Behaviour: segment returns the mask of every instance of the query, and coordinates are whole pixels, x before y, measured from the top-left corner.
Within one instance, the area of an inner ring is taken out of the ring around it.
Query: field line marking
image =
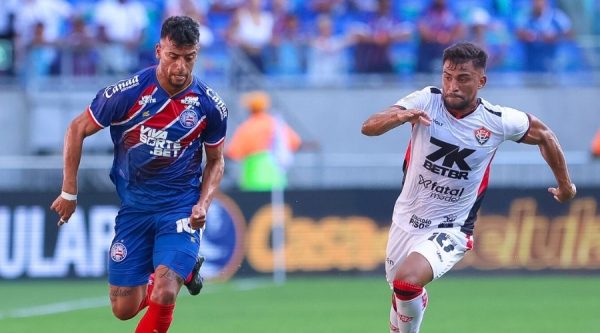
[[[28,307],[19,308],[14,310],[0,311],[0,320],[11,318],[24,318],[48,315],[63,313],[81,310],[101,307],[109,305],[109,295],[100,297],[86,298],[60,302]],[[271,282],[252,279],[246,279],[233,282],[234,289],[240,291],[247,291],[266,287],[273,284]],[[222,289],[218,284],[203,292],[203,294],[218,292]],[[191,296],[186,293],[186,294],[179,296]]]

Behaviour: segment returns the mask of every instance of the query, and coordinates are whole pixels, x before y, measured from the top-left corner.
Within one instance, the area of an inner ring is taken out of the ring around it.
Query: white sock
[[[391,324],[395,324],[399,331],[392,331],[392,326],[390,326],[390,332],[411,333],[418,333],[420,328],[424,313],[427,306],[427,301],[428,297],[425,288],[419,296],[411,300],[405,301],[399,299],[394,295],[394,299],[396,303],[396,322],[390,321]],[[392,312],[389,316],[391,321]],[[391,311],[394,312],[394,308],[392,307]]]

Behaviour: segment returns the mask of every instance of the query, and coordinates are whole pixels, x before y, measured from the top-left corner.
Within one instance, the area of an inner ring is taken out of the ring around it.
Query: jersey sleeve
[[[121,119],[128,109],[126,94],[120,93],[113,94],[111,90],[111,86],[99,91],[89,106],[88,111],[93,120],[99,127],[104,128],[110,126],[111,123],[119,119]]]
[[[216,146],[222,143],[225,137],[227,128],[228,110],[224,102],[218,97],[210,97],[214,100],[213,107],[207,113],[207,125],[202,134],[202,140],[206,146]]]
[[[521,142],[526,136],[530,126],[530,122],[528,114],[524,112],[514,109],[505,107],[502,113],[503,115],[502,117],[504,133],[504,139],[513,141],[517,142]]]
[[[406,109],[413,109],[424,110],[431,97],[431,91],[432,87],[427,87],[423,89],[415,91],[412,93],[404,97],[397,101],[394,105],[400,106]]]

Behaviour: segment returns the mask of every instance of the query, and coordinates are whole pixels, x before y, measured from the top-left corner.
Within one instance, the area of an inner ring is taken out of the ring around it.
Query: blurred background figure
[[[417,58],[416,71],[422,73],[431,73],[436,69],[441,68],[441,60],[440,56],[445,48],[458,41],[464,37],[464,26],[457,15],[448,5],[446,0],[432,0],[431,4],[421,15],[417,24],[418,25],[419,41]]]
[[[333,85],[343,82],[348,70],[348,61],[345,50],[349,43],[347,37],[335,35],[333,29],[333,23],[330,17],[326,15],[320,15],[317,20],[317,35],[309,42],[307,65],[307,72],[309,83],[319,86]]]
[[[101,65],[104,72],[110,74],[126,74],[137,68],[139,59],[139,48],[143,40],[145,31],[149,23],[146,11],[143,5],[136,0],[101,0],[97,5],[95,13],[95,22],[97,26],[97,30],[98,40],[102,45],[100,49],[101,61]]]
[[[503,22],[492,17],[488,11],[481,7],[476,7],[471,10],[467,22],[468,27],[467,34],[467,40],[471,41],[484,49],[488,55],[487,70],[494,70],[503,65],[506,54],[508,50],[509,37],[506,26]]]
[[[358,27],[354,33],[353,37],[356,43],[354,53],[354,68],[357,73],[372,73],[389,74],[394,72],[393,60],[391,57],[391,47],[397,42],[408,40],[411,34],[411,29],[409,26],[400,24],[393,14],[390,0],[378,0],[377,5],[377,10],[367,18],[367,23]]]
[[[593,157],[594,156],[596,158],[600,158],[600,128],[596,133],[592,141],[591,152]]]
[[[521,14],[518,19],[516,32],[518,39],[522,42],[525,54],[524,65],[525,72],[543,72],[552,70],[554,65],[559,44],[571,35],[571,22],[567,15],[559,9],[554,7],[546,0],[532,0],[531,7]]]
[[[247,0],[244,6],[239,8],[234,15],[231,22],[228,33],[228,39],[231,46],[239,48],[242,55],[246,58],[253,69],[260,73],[265,73],[264,50],[272,40],[274,20],[270,12],[263,9],[263,0]]]
[[[66,51],[64,56],[68,58],[63,62],[71,67],[69,68],[64,68],[65,74],[71,74],[77,76],[90,76],[96,74],[97,59],[98,57],[95,47],[95,37],[86,24],[84,18],[80,15],[76,15],[72,17],[70,25],[70,30],[65,41],[65,45]]]
[[[62,35],[66,29],[67,22],[72,14],[72,9],[70,4],[63,0],[23,0],[15,13],[15,19],[17,39],[17,52],[21,53],[19,58],[26,61],[19,64],[22,71],[28,79],[32,79],[36,77],[44,77],[48,75],[58,73],[60,64],[59,51],[58,45]]]
[[[250,113],[248,118],[235,131],[226,149],[226,156],[242,163],[238,180],[240,189],[247,191],[269,191],[275,187],[284,188],[286,184],[285,170],[291,162],[291,154],[299,149],[301,142],[299,135],[278,116],[269,113],[271,106],[271,97],[263,91],[254,91],[242,95],[241,102],[243,106]]]
[[[16,34],[15,31],[15,18],[18,2],[17,0],[8,0],[0,2],[0,75],[5,74],[14,75],[14,42]]]

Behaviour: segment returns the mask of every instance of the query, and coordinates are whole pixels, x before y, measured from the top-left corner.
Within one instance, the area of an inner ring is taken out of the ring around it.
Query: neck
[[[459,119],[464,117],[468,115],[476,110],[480,103],[480,102],[479,98],[477,98],[470,105],[463,109],[454,109],[448,108],[446,105],[446,108],[454,117]]]

